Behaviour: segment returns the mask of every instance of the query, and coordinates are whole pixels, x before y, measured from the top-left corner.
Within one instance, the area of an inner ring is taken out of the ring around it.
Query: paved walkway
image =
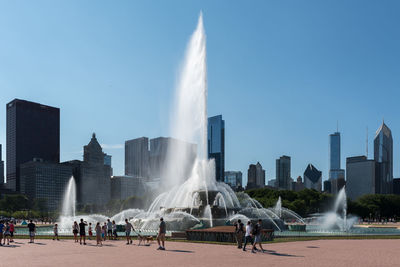
[[[230,245],[223,245],[201,244],[181,242],[167,242],[167,251],[156,251],[157,246],[154,242],[150,247],[133,245],[127,245],[122,241],[106,241],[104,247],[96,247],[94,241],[90,241],[87,246],[76,244],[71,240],[60,241],[44,240],[39,240],[34,244],[28,244],[26,240],[16,240],[11,247],[0,247],[0,266],[80,266],[84,267],[89,266],[167,266],[230,266],[331,266],[400,266],[400,240],[324,240],[269,244],[263,245],[267,252],[253,254],[248,251],[244,252]]]

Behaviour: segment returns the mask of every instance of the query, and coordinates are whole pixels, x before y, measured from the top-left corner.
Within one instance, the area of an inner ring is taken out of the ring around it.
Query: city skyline
[[[87,136],[96,131],[103,144],[104,151],[113,156],[114,175],[122,175],[124,164],[124,141],[143,136],[169,136],[169,114],[175,86],[174,81],[185,42],[195,23],[199,10],[203,9],[206,22],[209,62],[209,85],[208,116],[222,114],[226,123],[226,143],[225,170],[246,172],[250,163],[259,161],[266,171],[266,181],[275,178],[275,159],[285,154],[292,158],[292,179],[303,174],[304,168],[310,162],[323,172],[323,179],[327,180],[329,169],[329,134],[335,131],[337,119],[342,137],[341,165],[345,166],[345,158],[365,154],[365,127],[369,128],[369,158],[372,158],[373,138],[384,117],[393,134],[394,166],[394,177],[400,177],[399,139],[400,125],[396,123],[395,110],[399,80],[394,73],[399,63],[393,60],[398,55],[399,39],[392,31],[399,20],[394,13],[393,3],[377,8],[371,3],[363,5],[352,4],[347,10],[338,10],[339,5],[332,4],[318,14],[313,13],[319,6],[302,11],[302,15],[296,12],[297,5],[285,8],[280,4],[264,4],[259,2],[259,12],[249,14],[248,9],[233,5],[224,13],[216,12],[218,4],[205,3],[203,7],[189,2],[184,12],[174,8],[176,3],[165,12],[165,6],[150,10],[142,3],[125,8],[134,13],[133,19],[116,6],[97,5],[92,23],[85,19],[83,10],[75,14],[83,26],[73,23],[67,32],[57,31],[47,44],[48,34],[70,23],[69,17],[59,15],[52,5],[45,6],[43,12],[31,4],[16,7],[9,3],[9,14],[0,15],[1,24],[9,26],[0,28],[6,42],[0,44],[0,89],[0,142],[3,146],[2,154],[5,160],[5,105],[15,97],[60,108],[61,161],[83,158],[82,146],[87,143]],[[26,43],[32,38],[32,46],[21,54],[19,43]],[[250,34],[249,40],[259,40],[261,44],[236,42]],[[285,35],[296,36],[297,46],[288,43]],[[332,24],[332,18],[341,15],[344,24]],[[119,45],[108,42],[105,34],[121,41]],[[292,18],[285,24],[284,18],[274,15],[276,11]],[[355,41],[358,45],[334,42],[338,39]],[[12,11],[22,13],[21,21],[14,20]],[[303,105],[312,95],[315,105]],[[158,18],[166,24],[149,21],[154,17]],[[244,55],[237,62],[235,56],[237,51]],[[325,35],[322,27],[327,27],[332,36]],[[373,41],[370,36],[380,36],[379,42]],[[139,30],[142,23],[146,23],[146,31]],[[265,30],[266,36],[257,35],[259,30]],[[314,36],[314,44],[307,41],[309,36]],[[105,26],[104,31],[96,32],[100,25]],[[179,24],[182,31],[172,30]],[[31,15],[38,14],[42,22]],[[71,6],[65,5],[64,10],[71,10]],[[254,51],[249,51],[248,46],[254,46]],[[245,174],[242,183],[248,182]],[[343,27],[346,23],[354,29]],[[91,32],[91,39],[84,37]],[[236,17],[240,9],[242,17]],[[39,23],[43,27],[32,28]],[[81,38],[82,43],[72,41]],[[25,29],[28,20],[32,23]],[[379,93],[383,88],[387,94]]]

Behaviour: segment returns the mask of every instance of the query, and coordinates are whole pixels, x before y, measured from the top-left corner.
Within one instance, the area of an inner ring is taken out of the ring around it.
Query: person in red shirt
[[[9,225],[10,227],[10,242],[14,242],[13,238],[15,230],[14,222],[12,221],[11,220]]]

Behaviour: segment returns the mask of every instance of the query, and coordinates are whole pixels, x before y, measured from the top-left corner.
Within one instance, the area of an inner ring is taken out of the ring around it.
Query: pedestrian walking
[[[134,230],[134,229],[132,225],[128,220],[129,219],[125,219],[125,230],[127,243],[126,243],[127,245],[132,244],[131,234],[131,230],[135,231]]]
[[[244,225],[241,221],[240,218],[235,224],[235,232],[236,238],[238,249],[241,249],[242,247],[244,231]]]
[[[263,220],[259,219],[257,224],[253,227],[252,235],[254,236],[254,241],[252,249],[252,253],[255,253],[257,243],[259,246],[261,250],[261,252],[264,252],[264,250],[261,243],[262,232],[261,234],[262,226],[262,221]]]
[[[243,251],[246,251],[246,246],[248,243],[252,244],[252,235],[251,237],[252,231],[252,224],[250,220],[247,223],[246,227],[245,236],[245,243],[244,241]]]
[[[112,222],[112,227],[113,237],[116,241],[118,236],[117,233],[117,226],[114,220]]]
[[[58,223],[54,224],[53,231],[54,233],[53,240],[57,239],[57,241],[59,241],[58,230],[58,224],[56,224]]]
[[[7,240],[7,245],[9,245],[10,241],[10,227],[9,222],[6,222],[5,227],[4,234],[4,238],[3,245],[5,245],[5,241]]]
[[[158,250],[165,250],[165,239],[166,229],[166,225],[162,217],[160,219],[159,229],[157,237],[157,241],[159,246],[157,249]]]

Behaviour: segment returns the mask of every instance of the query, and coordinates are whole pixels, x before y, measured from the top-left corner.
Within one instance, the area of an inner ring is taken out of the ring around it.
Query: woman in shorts
[[[78,231],[79,227],[76,221],[74,221],[73,228],[73,232],[75,243],[79,242],[78,241],[78,237],[77,234],[78,236]]]

